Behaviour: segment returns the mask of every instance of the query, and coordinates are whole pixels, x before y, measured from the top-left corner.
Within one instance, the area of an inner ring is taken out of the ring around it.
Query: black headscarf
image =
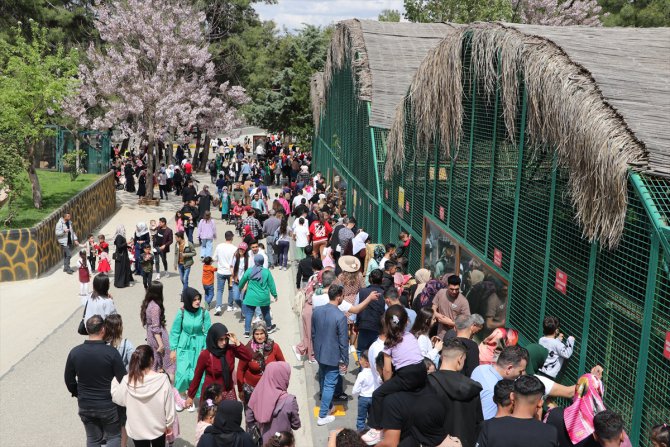
[[[228,330],[226,326],[220,323],[214,323],[210,328],[207,334],[206,345],[207,350],[216,357],[220,359],[222,370],[222,374],[226,391],[231,389],[231,378],[230,367],[227,362],[226,355],[229,346],[227,343],[224,348],[218,348],[218,339],[228,334]]]
[[[243,405],[238,401],[224,400],[219,403],[213,424],[205,429],[204,436],[211,435],[217,447],[253,447],[254,445],[250,436],[241,428],[242,419]],[[219,323],[216,324],[223,326]]]
[[[201,295],[199,291],[193,288],[189,287],[183,291],[182,296],[183,305],[185,310],[189,312],[194,314],[198,312],[199,308],[197,309],[193,307],[193,302],[196,297]]]

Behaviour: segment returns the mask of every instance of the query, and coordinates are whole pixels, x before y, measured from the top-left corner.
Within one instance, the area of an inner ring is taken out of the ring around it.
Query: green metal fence
[[[606,405],[623,415],[634,445],[649,446],[649,430],[655,423],[666,421],[670,411],[670,361],[663,356],[664,342],[670,327],[670,180],[631,173],[628,190],[629,204],[623,237],[617,250],[609,251],[585,240],[576,221],[567,184],[570,173],[558,168],[552,147],[533,147],[524,141],[526,101],[524,90],[520,95],[517,122],[518,135],[508,136],[497,91],[492,97],[485,96],[482,83],[470,69],[467,41],[463,53],[464,110],[463,137],[453,160],[436,145],[428,151],[428,157],[417,157],[414,125],[407,119],[404,167],[389,180],[383,180],[387,130],[369,127],[369,104],[358,100],[348,63],[333,76],[314,149],[316,167],[323,172],[337,170],[348,182],[347,207],[377,242],[395,241],[402,228],[421,241],[426,217],[509,283],[508,326],[521,330],[523,343],[535,341],[541,336],[542,320],[547,314],[560,317],[564,333],[577,337],[575,352],[565,366],[560,382],[570,384],[597,363],[605,368]],[[422,263],[421,245],[413,244],[409,267],[416,270]],[[568,275],[565,292],[554,286],[558,272]],[[495,254],[501,255],[496,266]]]

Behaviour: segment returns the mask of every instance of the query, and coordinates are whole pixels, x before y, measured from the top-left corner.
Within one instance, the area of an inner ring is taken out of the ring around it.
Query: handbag
[[[79,323],[78,330],[77,329],[78,334],[83,335],[88,335],[88,333],[86,329],[84,318],[85,318],[88,302],[88,300],[87,300],[81,320]]]
[[[247,434],[252,438],[252,442],[254,446],[262,447],[263,443],[263,438],[258,424],[254,424],[247,428]]]

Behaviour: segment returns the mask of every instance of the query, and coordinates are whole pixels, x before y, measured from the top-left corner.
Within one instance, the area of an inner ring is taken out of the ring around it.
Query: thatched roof
[[[329,89],[334,70],[341,69],[346,58],[352,61],[354,80],[358,90],[358,99],[371,101],[371,109],[370,126],[388,129],[392,124],[396,106],[403,98],[417,69],[429,51],[435,47],[449,32],[461,26],[457,25],[437,23],[396,23],[354,19],[339,22],[336,27],[328,53],[324,76],[325,90]]]
[[[319,134],[320,117],[325,100],[324,93],[324,72],[317,72],[310,78],[310,98],[313,116],[314,130],[317,135]]]
[[[435,135],[441,136],[440,146],[452,157],[462,134],[461,48],[466,30],[472,35],[472,64],[479,78],[483,79],[487,93],[492,94],[499,76],[504,119],[509,135],[515,135],[518,98],[520,87],[519,72],[523,73],[528,100],[526,134],[536,148],[546,143],[556,148],[559,163],[571,173],[569,184],[573,205],[586,237],[590,240],[599,239],[603,245],[615,248],[622,234],[627,204],[627,171],[630,166],[660,174],[670,172],[668,107],[670,100],[667,77],[669,35],[667,29],[650,30],[572,27],[551,27],[478,23],[470,25],[442,41],[425,59],[417,71],[408,94],[420,150],[428,147]],[[403,162],[405,117],[401,100],[390,132],[386,176],[390,176]],[[494,62],[499,52],[501,60],[500,74]]]

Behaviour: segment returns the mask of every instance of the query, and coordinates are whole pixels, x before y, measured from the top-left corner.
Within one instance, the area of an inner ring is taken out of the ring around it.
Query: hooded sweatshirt
[[[479,393],[483,389],[479,383],[455,371],[439,370],[428,376],[428,383],[439,396],[441,401],[446,405],[448,412],[444,422],[444,427],[447,433],[460,439],[464,447],[471,447],[475,445],[483,420],[483,415]]]
[[[136,386],[128,384],[128,375],[124,376],[120,383],[114,378],[111,383],[112,399],[116,404],[127,407],[127,418],[126,429],[129,437],[135,440],[152,440],[161,436],[165,431],[167,427],[173,424],[175,417],[175,401],[170,382],[167,374],[146,374],[142,383],[137,383]]]

